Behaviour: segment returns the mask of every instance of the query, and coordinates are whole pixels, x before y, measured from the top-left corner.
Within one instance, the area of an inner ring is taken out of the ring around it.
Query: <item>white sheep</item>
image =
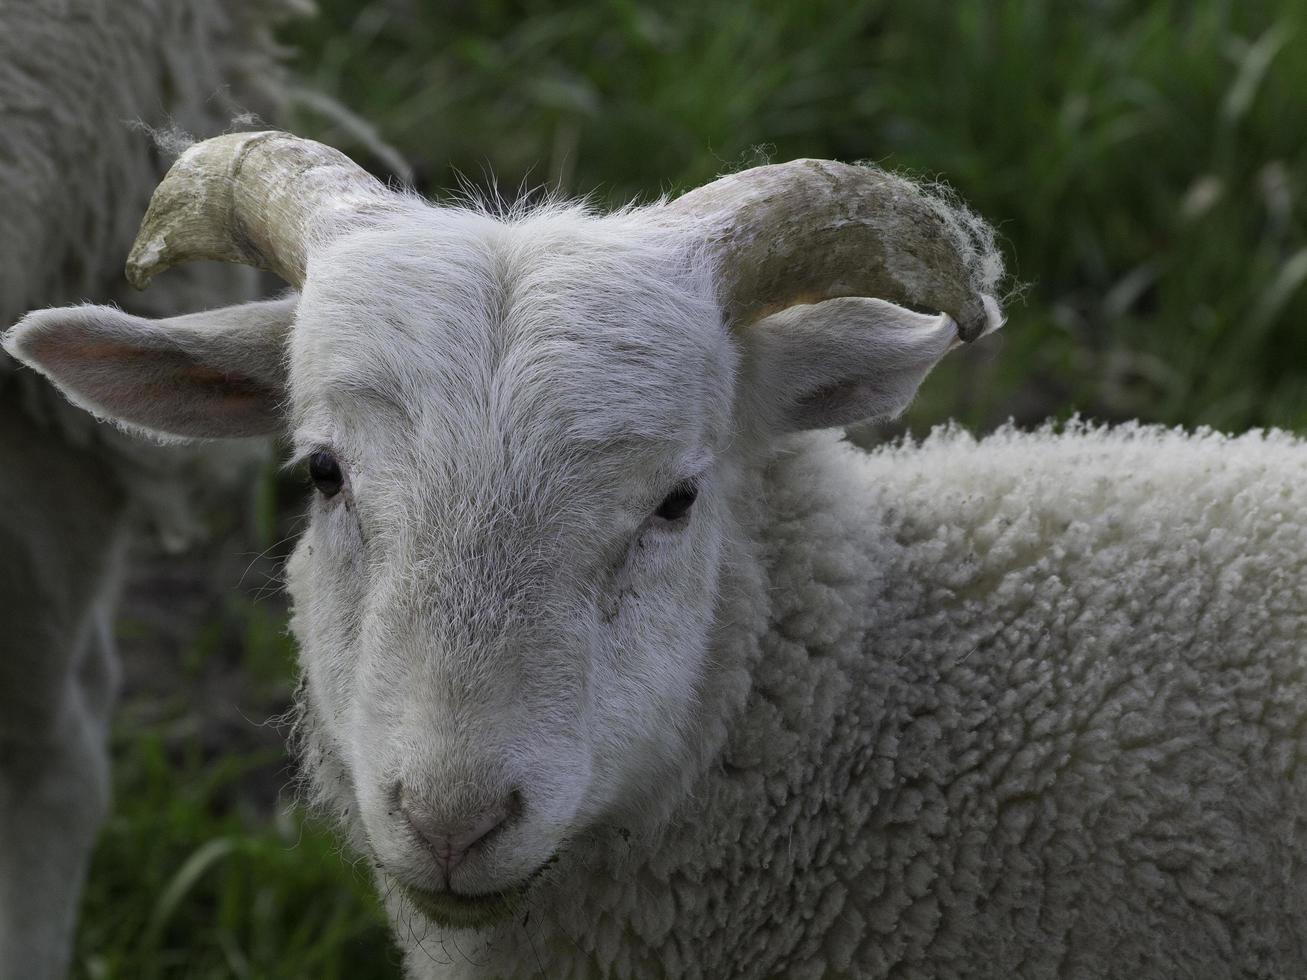
[[[276,133],[208,140],[184,155],[156,195],[128,264],[138,284],[172,263],[204,255],[274,268],[301,298],[155,322],[98,306],[37,311],[3,342],[81,405],[133,429],[190,438],[289,429],[317,488],[309,525],[287,570],[304,672],[300,739],[316,795],[373,864],[412,977],[1295,977],[1307,975],[1307,775],[1301,770],[1307,698],[1307,446],[1287,434],[1191,435],[1143,427],[1002,432],[978,442],[954,430],[866,455],[819,429],[898,410],[944,351],[996,327],[999,264],[986,228],[964,211],[880,171],[809,160],[737,173],[674,201],[605,216],[560,206],[501,219],[388,193],[333,150]],[[930,317],[864,295],[947,312]]]
[[[216,467],[183,481],[203,460],[135,440],[74,410],[43,381],[0,353],[0,782],[0,977],[29,980],[60,977],[66,970],[80,887],[93,841],[107,809],[109,786],[105,738],[116,673],[111,627],[126,546],[146,519],[174,538],[189,531],[191,497]],[[268,29],[297,5],[291,0],[113,0],[8,0],[0,4],[0,324],[9,325],[31,307],[94,299],[116,301],[138,314],[160,315],[256,297],[257,276],[249,269],[196,266],[144,298],[131,296],[119,263],[166,162],[132,122],[204,133],[224,131],[241,109],[275,113],[288,89]]]

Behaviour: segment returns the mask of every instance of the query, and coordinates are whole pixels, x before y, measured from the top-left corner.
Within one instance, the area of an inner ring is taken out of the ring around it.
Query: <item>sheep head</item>
[[[301,291],[297,297],[153,322],[97,306],[36,312],[7,334],[4,344],[90,410],[151,433],[199,438],[287,430],[317,486],[308,526],[287,569],[306,682],[307,753],[323,798],[348,816],[355,839],[421,914],[449,926],[482,926],[513,907],[513,898],[576,835],[601,825],[636,825],[666,814],[716,749],[748,689],[743,636],[732,654],[722,638],[748,629],[722,612],[745,570],[756,567],[749,476],[776,435],[898,412],[944,352],[1000,323],[992,291],[1001,271],[985,227],[965,212],[883,172],[810,160],[736,174],[671,202],[604,215],[556,205],[499,218],[474,209],[444,209],[385,189],[336,152],[277,133],[202,142],[180,159],[153,201],[129,268],[137,282],[173,262],[205,256],[273,268]],[[944,312],[917,314],[895,302]]]

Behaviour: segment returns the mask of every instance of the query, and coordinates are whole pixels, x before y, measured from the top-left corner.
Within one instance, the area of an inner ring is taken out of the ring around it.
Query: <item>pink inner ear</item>
[[[149,347],[74,331],[42,331],[30,341],[29,352],[68,392],[77,394],[89,407],[128,423],[183,436],[215,437],[249,435],[273,430],[279,393],[266,384],[243,373],[225,371],[197,362],[191,355],[174,346]]]
[[[30,354],[40,363],[58,371],[71,370],[76,372],[121,373],[127,378],[155,376],[172,372],[181,372],[194,363],[190,358],[176,349],[147,348],[80,332],[53,330],[38,332],[28,344]]]
[[[44,363],[82,372],[122,373],[122,381],[139,392],[160,395],[172,389],[193,391],[197,397],[244,400],[268,397],[267,387],[248,375],[216,369],[195,361],[188,355],[177,349],[148,349],[101,338],[76,338],[76,344],[52,334],[38,338],[32,346],[35,356]]]
[[[244,374],[219,371],[202,365],[194,364],[180,368],[174,385],[185,388],[193,388],[200,395],[210,397],[218,397],[226,401],[240,401],[245,402],[264,401],[274,396],[268,387],[255,379]]]
[[[142,352],[137,348],[98,337],[89,337],[81,332],[42,329],[35,333],[27,343],[29,355],[42,364],[53,365],[74,366],[92,361],[129,362],[139,360]]]

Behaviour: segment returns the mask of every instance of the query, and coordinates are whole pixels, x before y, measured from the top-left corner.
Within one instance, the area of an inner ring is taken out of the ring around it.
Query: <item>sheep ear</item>
[[[931,368],[959,342],[956,324],[948,315],[923,315],[877,299],[851,297],[792,307],[758,321],[737,334],[742,344],[752,410],[763,413],[773,432],[786,432],[846,425],[866,419],[894,416],[906,408]]]
[[[29,314],[2,337],[6,352],[48,377],[75,405],[134,430],[157,436],[189,438],[241,437],[278,430],[286,385],[284,349],[299,297],[245,304],[160,320],[132,316],[114,307],[88,306],[45,309]]]

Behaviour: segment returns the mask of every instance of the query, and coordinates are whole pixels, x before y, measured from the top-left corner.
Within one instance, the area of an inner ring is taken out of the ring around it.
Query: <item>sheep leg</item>
[[[127,499],[95,452],[69,447],[0,400],[0,580],[0,977],[57,980],[67,972],[82,883],[96,835],[108,811],[110,788],[106,734],[118,676],[110,625],[126,540]]]

